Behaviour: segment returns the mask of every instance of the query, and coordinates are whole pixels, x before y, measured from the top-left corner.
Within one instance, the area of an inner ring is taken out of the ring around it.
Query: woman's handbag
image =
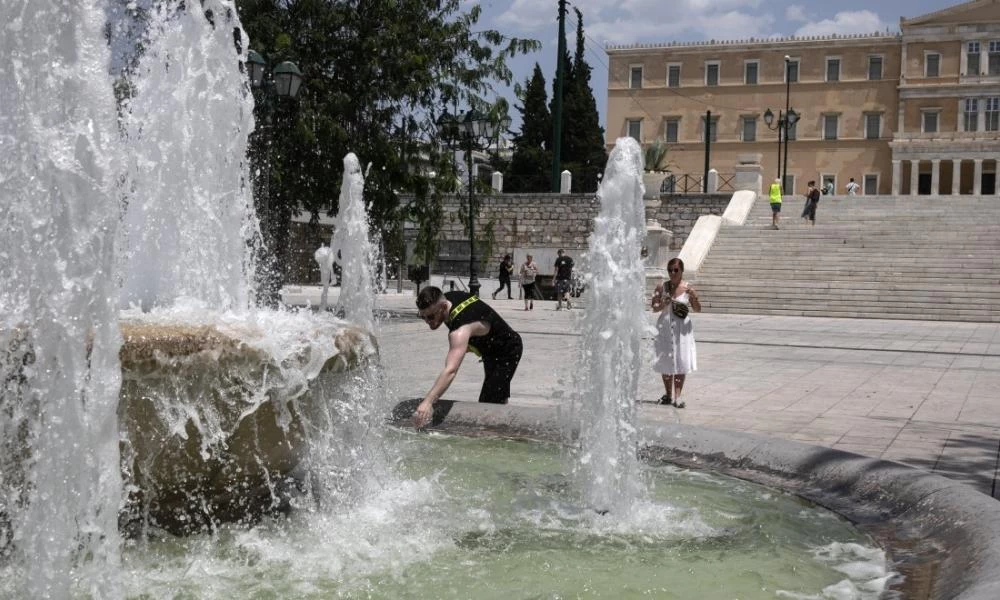
[[[671,304],[672,304],[671,309],[674,315],[681,319],[685,319],[689,313],[689,309],[688,305],[677,301],[672,301]]]

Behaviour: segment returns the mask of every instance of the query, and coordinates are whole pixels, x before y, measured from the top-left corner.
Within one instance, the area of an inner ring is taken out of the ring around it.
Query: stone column
[[[952,159],[953,166],[952,168],[953,172],[952,179],[952,195],[960,195],[961,167],[962,162],[961,159]]]
[[[977,157],[974,161],[974,172],[973,191],[973,195],[980,195],[981,193],[982,167],[983,159]]]
[[[498,193],[503,193],[503,176],[502,172],[496,171],[492,175],[492,188]]]
[[[931,190],[931,196],[937,196],[940,194],[939,185],[940,165],[941,159],[931,159],[932,167]]]
[[[901,189],[901,160],[892,160],[892,170],[891,193],[894,196],[899,196]]]
[[[910,174],[910,195],[918,195],[919,183],[919,170],[920,160],[910,160],[911,169]]]
[[[984,132],[986,123],[985,118],[985,99],[980,98],[979,101],[979,108],[977,114],[977,132]]]
[[[560,182],[560,194],[571,194],[571,183],[572,177],[570,171],[564,169],[561,173]]]
[[[978,75],[989,73],[988,68],[989,63],[988,62],[989,57],[988,50],[989,42],[986,40],[982,40],[980,44],[980,60],[979,73],[976,74]]]

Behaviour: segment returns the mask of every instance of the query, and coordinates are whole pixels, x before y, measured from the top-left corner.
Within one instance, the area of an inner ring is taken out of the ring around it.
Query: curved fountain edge
[[[906,598],[993,600],[1000,597],[1000,502],[964,484],[892,461],[874,459],[838,450],[754,434],[641,419],[641,454],[646,461],[663,461],[720,472],[773,487],[784,489],[836,512],[858,525],[888,549],[895,570],[905,574],[901,590]],[[436,405],[433,430],[462,435],[488,435],[561,442],[568,438],[562,407],[533,407],[441,401]],[[404,401],[397,406],[392,418],[397,425],[407,426],[416,401]]]

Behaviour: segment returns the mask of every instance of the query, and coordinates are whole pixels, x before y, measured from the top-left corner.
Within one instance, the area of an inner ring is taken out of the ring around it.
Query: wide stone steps
[[[782,315],[1000,322],[1000,198],[825,197],[820,201],[817,225],[813,227],[797,218],[805,200],[799,198],[785,199],[780,230],[770,229],[771,211],[765,198],[757,200],[744,227],[723,227],[694,282],[707,312]]]

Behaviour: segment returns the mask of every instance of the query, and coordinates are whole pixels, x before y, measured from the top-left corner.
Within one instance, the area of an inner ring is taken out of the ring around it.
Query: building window
[[[824,115],[824,140],[834,140],[838,139],[838,133],[839,115],[833,114],[835,115]]]
[[[631,137],[637,141],[641,142],[641,127],[642,119],[628,119],[627,122],[627,133],[629,137]]]
[[[795,176],[790,174],[784,177],[782,190],[783,194],[790,196],[794,194],[795,188]]]
[[[867,174],[864,176],[863,187],[863,193],[866,195],[878,195],[878,186],[879,176],[876,174]]]
[[[883,56],[868,56],[868,80],[882,80],[883,62]]]
[[[939,110],[927,110],[922,112],[922,131],[925,133],[934,133],[938,132]]]
[[[632,66],[630,69],[630,74],[629,87],[632,89],[642,89],[643,73],[643,66]]]
[[[710,140],[715,143],[718,139],[718,117],[712,117],[711,122]],[[704,132],[706,123],[705,121],[705,117],[701,117],[702,129],[702,141],[705,137]]]
[[[988,66],[988,75],[1000,75],[1000,41],[989,41]]]
[[[675,143],[678,142],[679,136],[679,119],[673,118],[665,120],[664,125],[664,138],[666,142],[671,142]]]
[[[743,117],[742,124],[742,136],[743,142],[752,142],[756,141],[756,131],[757,121],[755,117]]]
[[[758,81],[759,61],[755,60],[745,62],[745,66],[744,81],[746,85],[757,85]]]
[[[985,131],[1000,131],[1000,97],[985,98]]]
[[[831,82],[840,81],[840,66],[841,62],[839,58],[827,58],[826,63],[826,81]]]
[[[793,59],[786,62],[785,82],[796,83],[799,81],[799,59]]]
[[[705,86],[718,86],[719,84],[720,62],[718,61],[705,62]]]
[[[966,98],[964,105],[964,131],[969,132],[973,132],[978,131],[978,124],[979,102],[977,98]]]
[[[797,122],[793,124],[789,124],[787,128],[787,133],[785,139],[793,141],[797,139]]]
[[[967,66],[966,71],[967,75],[980,75],[980,42],[976,41],[967,43]]]
[[[678,64],[672,64],[668,65],[668,69],[667,86],[673,88],[680,87],[680,82],[681,66]]]
[[[880,139],[881,114],[877,113],[865,113],[865,139]]]
[[[925,77],[930,78],[935,78],[940,76],[940,53],[925,53]]]

